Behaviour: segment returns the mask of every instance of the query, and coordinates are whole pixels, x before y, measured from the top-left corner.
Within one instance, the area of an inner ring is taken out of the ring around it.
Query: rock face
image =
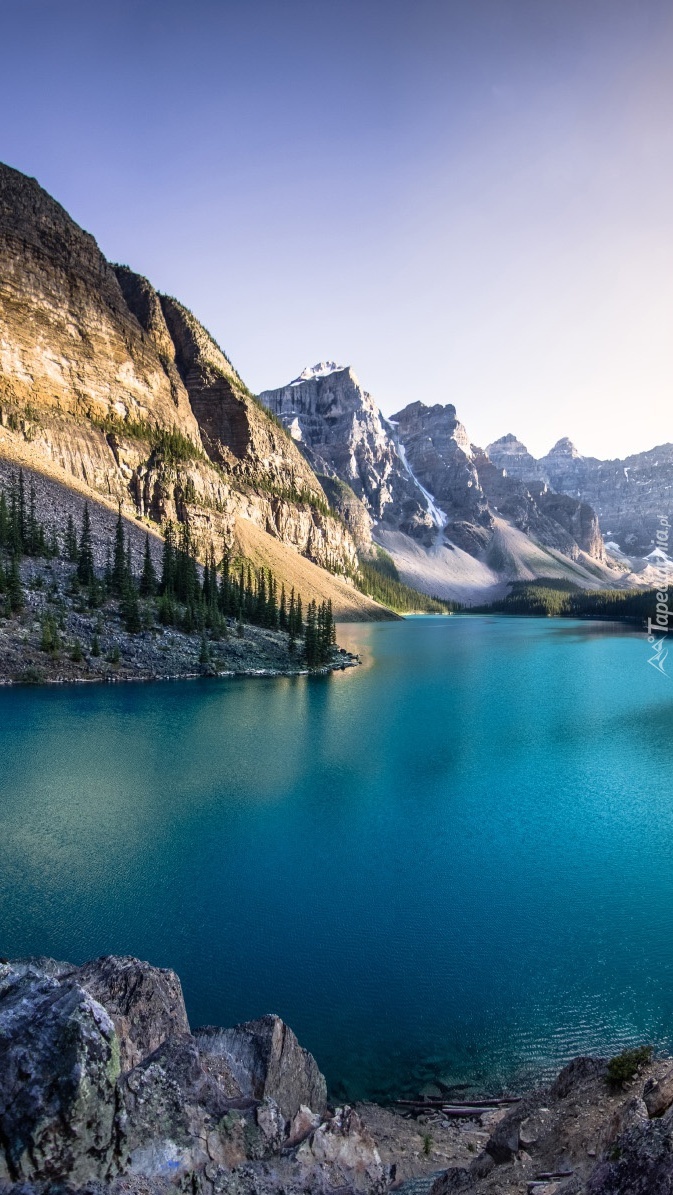
[[[112,1160],[115,1113],[115,1090],[120,1071],[119,1045],[113,1022],[103,1007],[72,978],[58,979],[34,967],[0,967],[0,1176],[6,1179],[58,1181],[68,1176],[75,1184],[106,1173]]]
[[[303,1104],[320,1113],[324,1108],[327,1096],[325,1081],[312,1056],[300,1046],[293,1032],[277,1016],[269,1015],[228,1030],[204,1029],[197,1032],[197,1040],[204,1053],[221,1057],[225,1059],[240,1089],[242,1095],[256,1099],[272,1098],[276,1101],[284,1117],[289,1120],[295,1117]]]
[[[400,443],[414,475],[425,489],[432,493],[445,518],[444,535],[449,542],[474,553],[487,547],[491,540],[495,517],[503,518],[538,543],[557,550],[572,560],[578,560],[582,553],[597,561],[604,560],[604,548],[596,516],[589,506],[566,495],[553,494],[539,480],[529,485],[511,477],[483,451],[472,444],[452,405],[429,407],[416,401],[394,416]]]
[[[555,491],[578,499],[596,511],[604,539],[616,543],[625,554],[633,556],[647,556],[655,544],[655,535],[661,515],[670,515],[673,486],[673,444],[665,444],[648,451],[612,461],[582,456],[569,439],[563,438],[543,457],[536,460],[516,437],[508,434],[487,447],[490,459],[511,477],[524,482],[539,481]]]
[[[190,312],[174,299],[159,295],[145,278],[107,262],[94,242],[34,180],[0,164],[0,424],[3,429],[3,452],[18,460],[25,445],[30,445],[31,465],[55,467],[131,512],[161,523],[168,519],[191,523],[195,539],[220,548],[233,546],[240,519],[250,520],[266,533],[320,565],[350,575],[356,566],[356,547],[344,523],[330,512],[324,491],[297,446],[250,393],[224,353]]]
[[[417,400],[387,420],[351,369],[327,362],[305,370],[290,384],[259,396],[293,436],[314,469],[348,486],[368,511],[378,537],[388,543],[385,533],[391,530],[404,532],[429,550],[444,542],[481,559],[492,546],[496,518],[504,519],[533,540],[577,561],[584,555],[601,562],[605,555],[596,517],[590,507],[573,497],[552,495],[544,481],[529,485],[509,476],[481,450],[473,446],[452,404],[428,406]],[[357,536],[355,522],[345,518]],[[359,543],[367,549],[360,530]],[[322,486],[331,494],[328,481]]]
[[[271,1015],[227,1029],[209,1027],[190,1033],[177,975],[128,957],[105,957],[79,967],[42,957],[0,965],[0,1192],[7,1195],[166,1195],[178,1191],[204,1195],[381,1195],[394,1190],[403,1195],[524,1195],[673,1195],[673,1067],[671,1059],[644,1060],[620,1088],[610,1083],[611,1070],[605,1059],[580,1057],[568,1064],[551,1085],[501,1107],[475,1108],[470,1121],[444,1121],[439,1107],[421,1104],[416,1122],[373,1104],[329,1108],[324,1080],[315,1061],[278,1017]]]
[[[131,957],[108,956],[86,964],[73,973],[79,983],[106,1009],[114,1024],[119,1043],[121,1068],[128,1070],[150,1054],[168,1037],[188,1033],[189,1027],[180,982],[174,971],[156,968]]]
[[[43,958],[0,965],[0,1189],[46,1193],[66,1184],[69,1190],[153,1191],[186,1190],[213,1194],[331,1191],[378,1194],[386,1190],[389,1176],[367,1131],[351,1108],[326,1110],[326,1085],[315,1061],[280,1018],[271,1015],[230,1029],[207,1029],[191,1035],[177,975],[128,957],[108,957],[77,967]]]
[[[368,510],[373,521],[400,528],[423,542],[431,542],[436,525],[428,506],[428,502],[411,475],[397,449],[393,427],[383,417],[372,397],[361,385],[353,369],[328,362],[306,369],[291,383],[279,389],[262,392],[260,399],[284,424],[316,471],[339,479],[350,487]]]

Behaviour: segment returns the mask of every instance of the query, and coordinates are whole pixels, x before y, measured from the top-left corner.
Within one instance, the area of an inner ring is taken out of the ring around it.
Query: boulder
[[[673,1104],[673,1066],[658,1077],[651,1076],[645,1084],[643,1091],[643,1100],[650,1118],[656,1118],[662,1116]]]
[[[115,1087],[120,1071],[118,1038],[112,1021],[103,1007],[72,978],[57,978],[27,966],[16,969],[3,964],[0,968],[0,1177],[17,1181],[37,1179],[52,1183],[66,1178],[74,1184],[105,1177],[112,1163],[115,1110]]]
[[[576,1093],[588,1084],[593,1084],[599,1078],[607,1076],[607,1060],[590,1056],[578,1056],[570,1062],[562,1069],[550,1088],[550,1095],[553,1100],[563,1100]]]
[[[320,1123],[320,1118],[318,1114],[312,1113],[310,1109],[302,1104],[289,1126],[288,1145],[296,1145],[302,1142]]]
[[[632,1127],[613,1144],[591,1174],[586,1187],[587,1195],[673,1195],[673,1124],[669,1113],[661,1117]]]
[[[197,1031],[195,1037],[202,1054],[220,1057],[227,1065],[242,1095],[259,1100],[269,1097],[275,1100],[287,1121],[293,1119],[303,1104],[314,1112],[322,1112],[326,1102],[326,1081],[312,1055],[300,1046],[292,1030],[277,1016],[270,1014],[257,1020],[241,1024],[232,1029],[205,1028]]]
[[[202,1166],[210,1159],[204,1146],[210,1119],[198,1102],[199,1090],[205,1077],[201,1067],[196,1044],[189,1034],[178,1038],[167,1039],[160,1048],[122,1078],[119,1084],[120,1110],[118,1121],[121,1170],[127,1173],[157,1177],[176,1178]]]
[[[130,956],[106,956],[85,964],[74,972],[78,982],[106,1009],[114,1024],[119,1038],[121,1067],[123,1071],[128,1071],[153,1052],[168,1037],[190,1032],[180,981],[173,970],[158,968]]]
[[[378,1195],[387,1190],[389,1175],[387,1167],[383,1165],[375,1143],[355,1111],[351,1107],[336,1108],[334,1116],[326,1120],[298,1147],[296,1155],[297,1161],[306,1173],[306,1190],[331,1190],[342,1187],[369,1195]]]
[[[538,1111],[538,1102],[533,1099],[526,1099],[517,1104],[496,1126],[485,1147],[488,1154],[499,1165],[511,1162],[520,1149],[520,1130],[522,1125],[530,1122],[532,1126],[532,1119]]]

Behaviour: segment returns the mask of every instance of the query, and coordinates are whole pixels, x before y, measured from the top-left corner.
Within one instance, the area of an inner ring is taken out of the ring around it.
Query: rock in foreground
[[[384,1192],[389,1177],[371,1137],[352,1108],[326,1109],[326,1083],[315,1061],[280,1018],[272,1015],[231,1029],[206,1029],[191,1035],[178,976],[131,958],[104,957],[78,968],[43,958],[0,965],[0,1189],[24,1193],[65,1190],[158,1192],[177,1189],[225,1195],[243,1195],[247,1192]]]
[[[209,1027],[191,1032],[177,975],[129,957],[105,957],[78,967],[44,958],[0,964],[0,1192],[15,1195],[168,1195],[175,1190],[200,1195],[380,1195],[390,1190],[405,1195],[530,1195],[673,1195],[673,1069],[670,1059],[648,1061],[648,1051],[622,1056],[610,1066],[602,1059],[575,1058],[549,1087],[505,1105],[462,1110],[462,1121],[447,1116],[440,1100],[416,1106],[415,1118],[371,1104],[331,1108],[318,1065],[280,1018],[271,1015],[228,1029]]]

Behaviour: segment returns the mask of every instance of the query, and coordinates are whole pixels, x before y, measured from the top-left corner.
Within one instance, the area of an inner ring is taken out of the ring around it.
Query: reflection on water
[[[670,1043],[673,815],[670,797],[673,701],[669,681],[649,668],[638,635],[610,632],[606,624],[458,616],[339,628],[339,641],[362,656],[366,666],[325,677],[0,692],[0,954],[48,953],[76,961],[105,952],[130,952],[179,970],[193,1023],[231,1023],[272,1010],[284,1016],[319,1059],[336,1092],[352,1095],[416,1086],[434,1076],[448,1083],[511,1084],[582,1051],[609,1049],[640,1038]]]

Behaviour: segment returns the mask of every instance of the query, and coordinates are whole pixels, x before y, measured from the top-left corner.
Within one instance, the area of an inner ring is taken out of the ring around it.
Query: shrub
[[[613,1087],[620,1087],[629,1082],[633,1079],[642,1066],[650,1062],[654,1051],[649,1045],[626,1050],[610,1059],[608,1066],[607,1077],[608,1084]]]

